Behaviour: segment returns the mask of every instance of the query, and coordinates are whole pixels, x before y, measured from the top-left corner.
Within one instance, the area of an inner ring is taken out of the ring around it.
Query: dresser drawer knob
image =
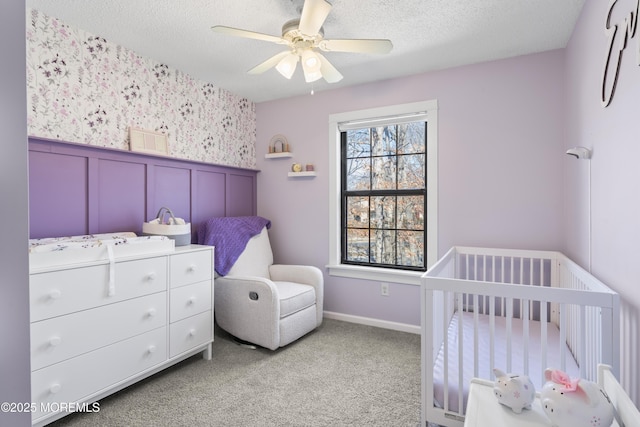
[[[55,347],[61,344],[62,340],[60,337],[56,336],[53,337],[49,339],[49,345],[53,347]]]
[[[189,332],[188,336],[190,337],[194,337],[196,335],[196,331],[195,329],[191,329]]]
[[[156,273],[154,272],[150,272],[152,273],[147,274],[146,279],[148,281],[154,281],[156,278]]]
[[[56,384],[51,385],[49,389],[49,392],[52,394],[57,394],[61,389],[61,385],[58,383],[54,383]]]
[[[61,296],[61,291],[57,289],[53,289],[49,294],[49,299],[54,300],[59,299]]]
[[[195,304],[196,300],[196,298],[197,297],[193,296],[188,299],[187,304],[191,306]]]
[[[158,311],[154,308],[149,308],[151,309],[147,310],[147,316],[150,317],[150,318],[155,316],[157,312]]]
[[[149,354],[153,354],[156,350],[156,346],[154,345],[150,345],[147,350],[148,355]]]
[[[189,266],[188,269],[189,272],[195,272],[197,270],[197,266],[194,264],[193,264]]]

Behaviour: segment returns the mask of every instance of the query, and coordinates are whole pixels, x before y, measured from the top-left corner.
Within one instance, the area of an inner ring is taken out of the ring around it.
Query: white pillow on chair
[[[255,276],[270,279],[269,267],[273,262],[273,255],[269,240],[267,228],[264,226],[260,234],[253,236],[249,241],[245,249],[228,273],[228,275]]]

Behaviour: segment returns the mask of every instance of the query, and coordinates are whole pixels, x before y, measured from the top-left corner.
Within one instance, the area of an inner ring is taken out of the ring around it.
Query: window
[[[329,271],[330,275],[417,284],[423,271],[434,263],[437,258],[437,100],[330,115],[330,254]]]
[[[424,271],[426,264],[424,254],[425,233],[424,216],[426,205],[426,121],[422,121],[361,128],[341,131],[341,263],[346,264],[363,265]]]

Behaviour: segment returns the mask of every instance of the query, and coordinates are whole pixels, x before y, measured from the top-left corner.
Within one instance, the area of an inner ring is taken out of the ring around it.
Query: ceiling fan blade
[[[319,43],[318,47],[325,51],[364,53],[374,53],[383,54],[388,53],[392,50],[393,46],[391,41],[386,39],[332,39],[330,40],[324,40]]]
[[[248,71],[248,74],[260,74],[275,66],[285,57],[291,53],[289,51],[285,51],[279,53],[275,55]]]
[[[282,44],[288,44],[288,42],[282,38],[266,34],[230,27],[218,25],[210,28],[215,32],[235,36],[254,39]]]
[[[321,64],[321,72],[324,79],[329,83],[334,83],[340,81],[343,77],[341,73],[322,55],[316,51],[316,55],[319,57]]]
[[[301,14],[299,25],[299,29],[302,34],[309,36],[314,36],[319,33],[320,30],[332,7],[326,0],[305,0]]]

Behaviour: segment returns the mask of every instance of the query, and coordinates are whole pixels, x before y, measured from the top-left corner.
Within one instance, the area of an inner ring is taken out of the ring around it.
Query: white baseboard
[[[421,326],[395,322],[394,322],[371,318],[364,317],[332,312],[324,311],[323,313],[325,318],[343,321],[353,323],[377,327],[387,329],[417,334],[421,334]]]

